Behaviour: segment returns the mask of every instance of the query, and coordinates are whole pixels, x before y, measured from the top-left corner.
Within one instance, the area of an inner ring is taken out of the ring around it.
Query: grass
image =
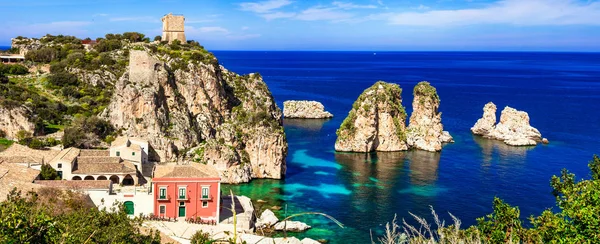
[[[7,148],[11,146],[14,142],[14,141],[4,138],[0,138],[0,151],[4,151]]]
[[[480,237],[479,232],[475,231],[468,234],[461,230],[461,222],[458,218],[451,214],[450,215],[453,221],[452,225],[446,226],[445,222],[440,220],[434,209],[430,206],[431,211],[435,225],[437,229],[432,229],[432,226],[425,218],[417,216],[411,213],[410,214],[418,224],[418,226],[416,226],[409,224],[404,220],[402,220],[402,224],[398,224],[396,215],[392,221],[387,223],[384,236],[378,238],[377,242],[381,244],[436,244],[440,243],[449,244],[460,244],[483,243]],[[371,240],[372,244],[376,243],[371,235]]]

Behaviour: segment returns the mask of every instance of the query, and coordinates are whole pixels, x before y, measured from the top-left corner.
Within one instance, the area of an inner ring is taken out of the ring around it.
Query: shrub
[[[58,175],[57,171],[48,164],[43,164],[41,167],[40,175],[40,179],[43,180],[60,180],[60,176]]]
[[[45,63],[49,63],[53,61],[54,60],[58,59],[58,51],[55,49],[51,47],[45,47],[38,50],[32,50],[28,52],[25,56],[25,59],[28,60],[36,62]]]
[[[202,231],[203,230],[199,230],[193,235],[190,241],[191,244],[206,244],[213,243],[213,241],[210,237],[210,234]]]
[[[79,83],[76,75],[69,73],[65,71],[61,71],[63,72],[58,72],[50,74],[47,79],[51,87],[56,87],[56,88],[60,87],[69,86],[78,86]]]
[[[163,38],[159,35],[157,35],[156,37],[155,35],[154,41],[158,41],[159,43],[162,39]]]

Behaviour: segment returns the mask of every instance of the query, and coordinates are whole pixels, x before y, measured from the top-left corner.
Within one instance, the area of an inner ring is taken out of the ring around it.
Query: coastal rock
[[[454,142],[452,138],[448,132],[443,131],[443,126],[441,120],[441,114],[438,110],[440,105],[440,100],[438,95],[436,89],[427,82],[423,81],[416,85],[413,92],[414,98],[412,105],[413,107],[413,111],[410,118],[407,136],[407,143],[413,148],[429,151],[440,151],[442,148],[442,143]]]
[[[278,223],[274,225],[275,230],[281,231],[286,230],[286,231],[299,232],[305,231],[311,228],[311,226],[299,221],[283,221]]]
[[[480,135],[484,136],[488,134],[493,130],[496,123],[496,112],[497,108],[495,104],[492,102],[490,102],[485,105],[483,109],[484,113],[483,112],[483,117],[479,119],[478,120],[475,125],[471,128],[472,133],[476,135]]]
[[[408,149],[408,145],[406,142],[406,113],[402,103],[401,95],[402,89],[396,84],[387,83],[382,81],[378,81],[372,86],[364,91],[353,104],[353,107],[344,121],[336,133],[337,137],[334,150],[341,151],[361,152],[382,151],[399,151]]]
[[[520,111],[510,107],[505,107],[501,113],[500,120],[494,127],[495,119],[496,106],[491,102],[485,105],[483,118],[478,120],[471,130],[474,134],[484,136],[484,137],[502,141],[508,145],[515,146],[531,146],[543,141],[541,134],[538,130],[530,125],[530,120],[528,115],[525,111]],[[492,125],[490,128],[490,122]]]
[[[274,238],[261,236],[250,234],[240,234],[239,237],[240,243],[264,244],[319,244],[319,242],[309,238],[305,238],[301,240],[295,237],[291,237],[283,238],[282,237]]]
[[[494,128],[487,136],[491,138],[504,141],[506,144],[516,146],[524,146],[535,145],[542,140],[540,132],[535,128],[530,125],[530,120],[528,114],[523,111],[519,111],[513,108],[507,106],[502,110],[499,123]]]
[[[315,101],[286,101],[282,104],[284,104],[283,113],[284,118],[296,118],[313,119],[317,119],[330,118],[334,116],[325,110],[323,105],[319,102]]]
[[[543,144],[549,144],[549,140],[547,138],[543,138],[542,141]]]
[[[253,74],[241,76],[229,71],[216,62],[189,63],[185,66],[168,56],[158,56],[145,50],[131,50],[128,70],[116,81],[114,94],[109,105],[101,115],[112,123],[117,128],[122,128],[124,135],[147,138],[161,161],[183,159],[181,153],[206,142],[205,148],[201,155],[203,162],[213,165],[218,169],[225,183],[235,183],[246,182],[253,178],[268,178],[281,179],[285,173],[285,160],[287,153],[287,144],[283,130],[280,110],[276,105],[269,90],[260,76]]]
[[[35,124],[28,119],[31,118],[30,112],[26,108],[22,107],[15,107],[11,108],[5,107],[0,107],[0,134],[4,134],[7,139],[17,139],[17,133],[22,130],[33,134],[35,130]]]
[[[271,210],[268,209],[264,211],[258,219],[256,223],[256,228],[265,228],[271,226],[279,221],[279,220]]]

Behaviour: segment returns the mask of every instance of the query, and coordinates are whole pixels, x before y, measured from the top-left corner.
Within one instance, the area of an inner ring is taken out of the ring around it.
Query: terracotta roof
[[[71,162],[79,155],[80,151],[80,149],[75,148],[71,147],[71,148],[64,149],[57,154],[57,155],[48,163],[54,167],[58,162],[59,161],[64,161]]]
[[[214,167],[199,163],[191,163],[187,165],[177,165],[173,164],[165,165],[157,165],[154,172],[154,178],[219,178],[219,174]]]
[[[117,147],[121,146],[126,145],[128,141],[135,141],[141,143],[148,143],[148,141],[142,138],[135,137],[131,137],[121,136],[122,137],[118,137],[112,142],[111,143],[111,147]],[[141,150],[141,147],[140,146],[133,143],[130,143],[129,147],[134,147],[140,150]]]
[[[121,162],[121,158],[119,157],[98,156],[93,156],[95,157],[87,156],[89,157],[77,157],[77,163],[80,164],[118,164]]]
[[[98,157],[99,156],[109,157],[110,155],[110,151],[108,150],[97,150],[87,149],[83,149],[81,150],[80,151],[79,156],[87,157],[92,156]]]
[[[29,147],[15,143],[8,148],[0,153],[0,161],[3,161],[7,163],[42,163],[42,161],[48,162],[52,160],[61,151],[55,150],[38,150],[29,148]]]
[[[37,180],[33,183],[49,187],[59,188],[63,188],[76,190],[83,189],[109,189],[112,182],[109,180],[97,180],[91,181],[83,180],[79,181],[79,180],[74,181],[60,180]]]
[[[23,194],[30,190],[40,188],[40,186],[32,183],[39,174],[39,171],[28,167],[17,164],[13,164],[0,161],[0,202],[6,200],[7,195],[12,189],[17,188],[17,190],[21,190]]]

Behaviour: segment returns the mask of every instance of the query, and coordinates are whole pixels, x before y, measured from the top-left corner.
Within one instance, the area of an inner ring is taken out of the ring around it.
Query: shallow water
[[[501,197],[509,203],[520,207],[523,219],[554,206],[554,197],[550,194],[549,179],[563,168],[568,168],[580,178],[588,176],[587,163],[594,153],[600,153],[600,112],[600,53],[498,53],[464,52],[379,52],[375,55],[368,52],[251,52],[217,51],[216,55],[225,67],[239,73],[261,72],[280,108],[286,99],[319,100],[335,117],[329,120],[285,120],[284,125],[289,145],[287,176],[285,180],[256,180],[249,184],[223,188],[268,202],[256,207],[287,206],[287,214],[314,211],[326,213],[341,221],[347,228],[341,229],[323,217],[299,218],[315,228],[299,236],[330,239],[332,243],[370,243],[370,230],[376,236],[383,232],[384,225],[397,214],[399,218],[410,218],[409,212],[430,218],[430,205],[447,222],[451,221],[448,211],[461,219],[464,226],[475,224],[475,219],[491,212],[493,196]],[[440,109],[445,127],[455,138],[455,143],[446,145],[441,153],[418,151],[367,154],[335,153],[333,147],[336,138],[335,131],[347,114],[358,94],[378,80],[398,83],[403,89],[403,105],[411,112],[412,89],[420,80],[427,80],[436,87],[442,100]],[[483,105],[492,100],[500,110],[506,105],[529,112],[532,123],[552,144],[533,147],[511,147],[498,142],[471,135],[469,129],[482,114]],[[285,209],[275,212],[282,217]]]

